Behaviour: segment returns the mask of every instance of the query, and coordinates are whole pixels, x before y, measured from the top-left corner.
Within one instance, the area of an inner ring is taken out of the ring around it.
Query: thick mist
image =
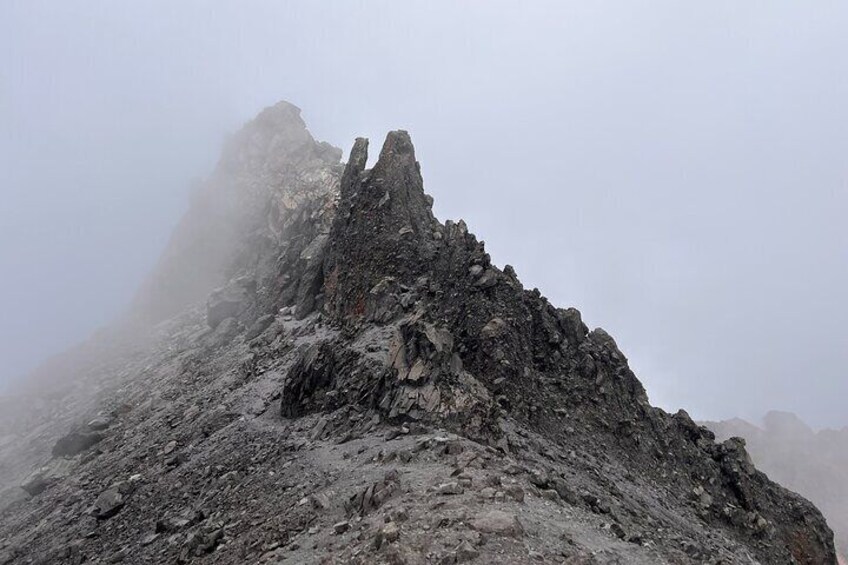
[[[683,406],[696,418],[758,417],[771,408],[796,412],[812,426],[844,427],[848,356],[848,230],[844,217],[848,209],[848,5],[714,2],[700,6],[676,3],[426,3],[152,2],[137,4],[10,1],[0,7],[0,382],[9,382],[106,323],[125,310],[186,208],[193,179],[210,173],[225,137],[264,107],[284,98],[300,106],[313,136],[347,149],[357,135],[380,140],[388,129],[409,129],[440,219],[463,217],[486,244],[495,264],[512,264],[526,287],[536,286],[558,306],[577,306],[590,326],[602,326],[614,335],[655,403],[672,410]]]

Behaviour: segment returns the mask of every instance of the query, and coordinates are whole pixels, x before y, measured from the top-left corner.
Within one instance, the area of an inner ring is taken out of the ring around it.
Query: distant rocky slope
[[[716,422],[704,422],[706,426],[714,432],[720,440],[736,436],[744,438],[753,461],[775,481],[807,497],[821,509],[834,531],[841,555],[848,555],[848,428],[837,430],[828,429],[815,432],[793,413],[771,411],[763,419],[761,427],[739,419],[735,419]]]
[[[393,564],[456,563],[835,563],[832,532],[810,502],[770,481],[752,465],[741,441],[720,442],[682,411],[672,416],[652,406],[612,337],[600,329],[589,331],[577,310],[555,308],[536,290],[525,290],[511,267],[498,268],[462,221],[441,223],[433,215],[410,138],[403,130],[389,133],[374,167],[367,169],[368,141],[358,138],[344,167],[339,150],[312,140],[295,106],[283,102],[264,111],[231,140],[214,174],[201,187],[156,271],[142,288],[131,315],[45,367],[4,403],[0,415],[0,563],[389,563]]]

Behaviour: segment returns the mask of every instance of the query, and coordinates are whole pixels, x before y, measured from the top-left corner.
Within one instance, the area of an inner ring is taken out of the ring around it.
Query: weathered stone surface
[[[21,484],[21,488],[32,496],[39,494],[54,484],[60,481],[69,475],[75,465],[73,461],[62,459],[54,459],[45,465],[33,471]]]
[[[90,430],[95,431],[102,431],[107,429],[111,424],[111,419],[107,417],[103,416],[99,416],[88,422],[87,426]]]
[[[378,508],[397,492],[400,487],[400,479],[397,472],[389,471],[382,480],[371,485],[363,491],[358,492],[345,501],[345,508],[349,514],[357,513],[360,515],[364,515]]]
[[[65,456],[74,456],[90,448],[104,439],[104,435],[98,432],[71,432],[57,441],[52,450],[52,454],[56,457]]]
[[[281,413],[284,417],[293,418],[310,412],[321,406],[329,407],[324,402],[334,403],[333,399],[327,399],[326,393],[333,389],[339,376],[352,368],[356,357],[351,351],[345,351],[331,342],[322,342],[302,349],[289,371],[284,383],[281,401]]]
[[[274,322],[274,315],[267,314],[257,319],[250,327],[245,334],[245,340],[249,341],[254,339],[260,335]]]
[[[111,488],[102,492],[97,498],[94,504],[93,515],[100,520],[104,520],[115,516],[123,507],[125,503],[124,496],[117,488]]]
[[[521,537],[524,533],[524,528],[514,514],[509,513],[498,510],[492,510],[487,512],[479,514],[470,523],[471,527],[480,532],[485,533],[511,537]]]
[[[250,297],[250,293],[245,284],[236,282],[226,287],[216,290],[210,297],[207,303],[207,321],[210,327],[217,328],[220,323],[229,318],[236,318],[241,314],[249,307]]]
[[[521,564],[562,558],[635,563],[829,563],[834,555],[830,531],[813,505],[774,484],[754,468],[740,442],[715,443],[714,436],[682,412],[672,416],[652,406],[617,343],[603,330],[588,331],[577,310],[555,308],[535,289],[524,289],[512,267],[498,268],[462,220],[441,223],[433,216],[410,137],[403,131],[389,133],[374,167],[367,169],[367,140],[357,140],[344,169],[337,150],[314,141],[293,106],[278,104],[235,135],[213,176],[203,184],[138,308],[131,318],[168,319],[137,334],[113,328],[61,362],[62,387],[27,399],[24,411],[4,402],[0,420],[0,452],[13,454],[0,460],[0,475],[20,478],[47,459],[51,440],[99,411],[113,415],[105,450],[78,452],[65,481],[35,477],[33,491],[50,487],[50,492],[10,506],[0,521],[0,552],[36,563],[118,562],[299,563],[454,563],[463,559]],[[156,290],[175,288],[175,300],[163,300]],[[188,519],[188,507],[202,509],[204,519]]]

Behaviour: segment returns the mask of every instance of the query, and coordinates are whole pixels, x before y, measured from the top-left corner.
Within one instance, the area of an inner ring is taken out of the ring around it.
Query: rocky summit
[[[160,563],[423,564],[483,563],[658,564],[702,563],[835,564],[833,534],[814,505],[776,484],[753,466],[741,439],[721,442],[682,411],[672,415],[653,407],[614,339],[603,329],[588,330],[576,308],[555,308],[536,289],[526,290],[511,266],[497,267],[464,222],[436,220],[409,134],[390,131],[372,168],[368,168],[369,142],[357,138],[344,166],[340,150],[312,138],[294,105],[281,103],[262,112],[229,140],[213,174],[195,188],[190,208],[128,314],[80,346],[52,360],[1,401],[0,430],[0,564]]]

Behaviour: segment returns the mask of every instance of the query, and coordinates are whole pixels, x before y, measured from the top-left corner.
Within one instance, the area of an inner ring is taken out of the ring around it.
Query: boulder
[[[100,416],[90,421],[87,425],[88,428],[93,431],[102,431],[108,428],[111,424],[111,421],[108,417]]]
[[[63,459],[54,459],[44,466],[32,472],[21,484],[21,488],[29,494],[33,496],[39,494],[54,484],[60,481],[69,475],[74,465],[74,461]]]
[[[96,432],[72,432],[59,439],[52,449],[52,455],[55,457],[65,457],[77,455],[93,446],[99,442],[104,438],[103,434]]]
[[[125,503],[124,495],[120,492],[118,488],[111,488],[102,492],[95,501],[92,513],[93,516],[100,520],[104,520],[112,517],[118,513],[123,507]]]
[[[228,318],[233,318],[239,316],[248,307],[249,303],[250,295],[245,285],[237,282],[214,291],[210,296],[207,302],[207,323],[212,329],[217,328],[220,323]]]
[[[473,529],[479,532],[509,537],[521,537],[524,533],[524,529],[517,517],[513,514],[498,510],[492,510],[480,514],[472,520],[470,524]]]
[[[263,333],[273,322],[275,318],[270,313],[259,318],[250,326],[245,335],[245,341],[251,341]]]

